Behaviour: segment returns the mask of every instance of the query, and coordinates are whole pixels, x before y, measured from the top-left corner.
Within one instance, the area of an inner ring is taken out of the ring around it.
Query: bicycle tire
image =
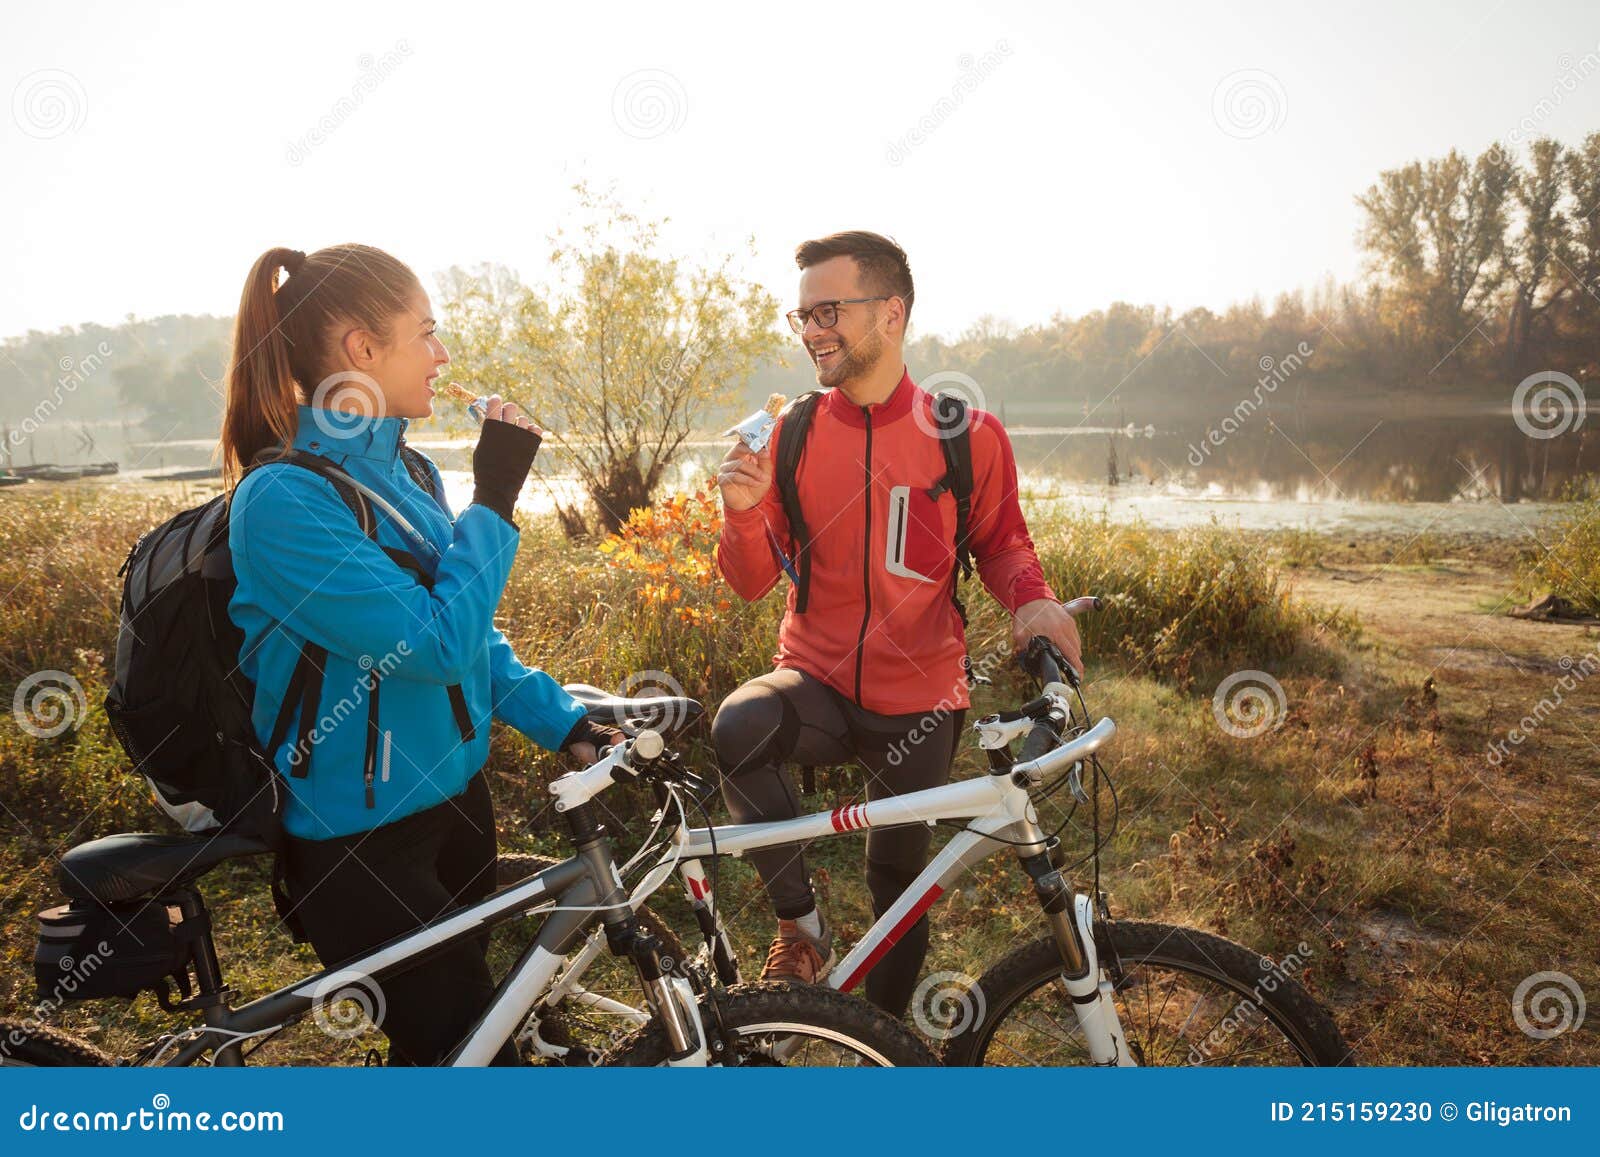
[[[1299,982],[1277,970],[1261,968],[1262,956],[1232,941],[1198,930],[1147,922],[1117,922],[1107,926],[1126,974],[1119,990],[1118,1013],[1125,1034],[1141,1065],[1158,1064],[1177,1054],[1186,1064],[1216,1064],[1211,1047],[1202,1048],[1216,1029],[1194,1040],[1184,1037],[1157,1052],[1156,1025],[1140,1022],[1126,1007],[1141,982],[1139,970],[1159,969],[1179,976],[1202,979],[1242,999],[1236,1005],[1215,1004],[1202,1021],[1218,1010],[1249,1020],[1256,1013],[1244,1007],[1249,1001],[1260,1014],[1259,1023],[1273,1024],[1303,1066],[1340,1066],[1358,1063],[1330,1015]],[[1062,964],[1054,937],[1045,937],[1015,949],[982,975],[975,986],[981,997],[971,1023],[945,1042],[942,1061],[951,1067],[1006,1063],[1004,1052],[1014,1053],[1013,1063],[1048,1064],[1000,1035],[1007,1019],[1020,1004],[1062,976]],[[1062,1005],[1063,1021],[1045,1014],[1055,1031],[1043,1033],[1070,1047],[1077,1025],[1068,1002]],[[1171,999],[1170,990],[1155,1018],[1161,1022]],[[1183,1026],[1194,1020],[1203,996],[1190,1009]],[[1150,986],[1144,982],[1144,1012],[1150,1012]],[[1076,1042],[1083,1059],[1069,1063],[1091,1063],[1080,1041]],[[1021,1028],[1012,1028],[1021,1044],[1038,1037],[1021,1039]],[[1271,991],[1265,991],[1263,977],[1272,977]],[[1176,1053],[1175,1044],[1189,1044],[1189,1050]],[[998,1035],[1000,1052],[991,1057]]]
[[[28,1026],[25,1022],[6,1019],[0,1021],[0,1067],[104,1067],[114,1064],[113,1058],[91,1044],[53,1028],[42,1026]]]
[[[865,1001],[822,986],[769,983],[737,986],[714,994],[724,1027],[736,1038],[737,1064],[749,1066],[797,1066],[761,1052],[768,1042],[783,1040],[813,1041],[854,1051],[858,1063],[889,1067],[938,1065],[937,1057],[904,1024]],[[655,1019],[607,1055],[601,1063],[612,1067],[654,1067],[666,1064],[671,1049],[664,1026]],[[701,1021],[710,1032],[715,1022],[709,994],[699,998]],[[817,1056],[807,1050],[798,1064],[814,1065]]]

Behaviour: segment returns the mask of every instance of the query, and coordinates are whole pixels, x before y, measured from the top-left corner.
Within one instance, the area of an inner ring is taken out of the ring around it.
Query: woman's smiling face
[[[436,323],[428,296],[419,286],[405,306],[391,317],[389,341],[379,349],[369,372],[379,385],[388,417],[423,418],[432,415],[433,383],[450,360],[448,352],[436,334]]]
[[[375,417],[424,418],[431,415],[435,380],[451,358],[435,331],[436,323],[428,296],[419,286],[414,289],[403,306],[389,316],[386,336],[358,328],[345,331],[339,343],[340,368],[329,380],[333,388],[320,388],[313,393],[313,403]]]

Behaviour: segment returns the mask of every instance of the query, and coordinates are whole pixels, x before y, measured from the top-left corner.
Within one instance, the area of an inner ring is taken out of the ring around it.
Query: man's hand
[[[1077,673],[1082,674],[1081,640],[1073,617],[1057,601],[1050,599],[1038,599],[1024,605],[1017,610],[1013,618],[1013,641],[1017,652],[1025,650],[1033,635],[1042,635],[1054,642]]]
[[[774,480],[771,442],[758,454],[753,453],[741,442],[736,441],[720,464],[717,477],[724,506],[728,510],[737,512],[755,508],[766,496]]]

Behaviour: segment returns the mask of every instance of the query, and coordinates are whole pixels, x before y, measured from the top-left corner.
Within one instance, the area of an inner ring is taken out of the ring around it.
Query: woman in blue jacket
[[[501,718],[542,746],[590,761],[611,736],[585,720],[582,709],[549,675],[521,664],[492,621],[519,543],[512,508],[539,446],[540,431],[512,405],[492,397],[473,457],[474,501],[456,516],[445,506],[437,468],[405,444],[407,420],[431,415],[435,379],[448,362],[424,288],[406,265],[378,249],[349,243],[306,254],[282,248],[265,252],[249,273],[236,321],[222,437],[225,477],[232,488],[230,542],[238,582],[229,615],[244,634],[240,666],[256,687],[253,724],[287,782],[285,883],[295,916],[324,965],[333,966],[493,890],[496,851],[494,817],[484,774],[491,718]],[[437,1064],[460,1041],[489,1002],[494,987],[480,944],[444,952],[384,984],[382,1028],[390,1039],[390,1063]],[[270,459],[287,447],[326,459],[375,495],[376,531],[370,538],[335,484],[316,470]],[[383,506],[391,506],[417,534],[411,537]],[[498,1060],[516,1061],[509,1044]]]

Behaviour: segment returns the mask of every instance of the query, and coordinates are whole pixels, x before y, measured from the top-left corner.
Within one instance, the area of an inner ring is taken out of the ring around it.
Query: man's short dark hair
[[[906,254],[900,246],[888,237],[867,231],[845,231],[802,243],[796,250],[796,264],[802,270],[839,256],[848,256],[855,259],[863,282],[871,293],[900,297],[903,301],[908,322],[914,296],[914,285]]]

